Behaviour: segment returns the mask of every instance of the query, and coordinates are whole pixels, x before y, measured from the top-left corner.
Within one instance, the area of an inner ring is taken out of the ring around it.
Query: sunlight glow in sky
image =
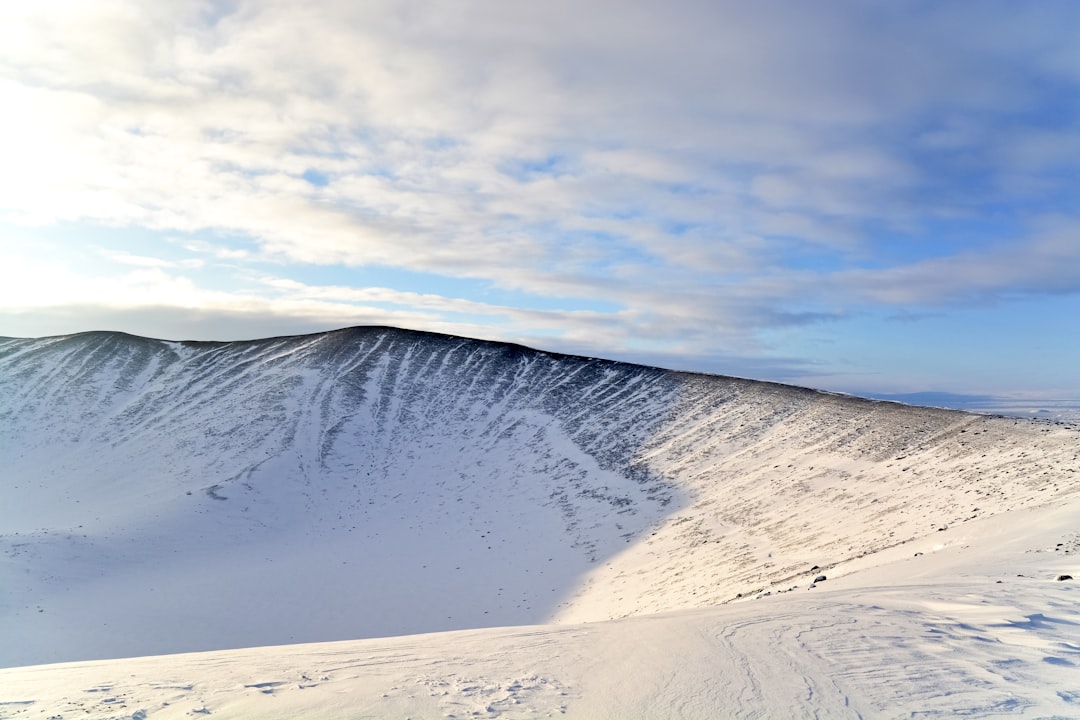
[[[544,3],[314,0],[310,2],[53,0],[0,7],[0,335],[33,337],[105,328],[170,339],[243,339],[374,323],[516,342],[544,349],[858,392],[944,391],[1038,398],[1080,398],[1080,4],[1072,2],[705,2],[694,0],[548,0]]]

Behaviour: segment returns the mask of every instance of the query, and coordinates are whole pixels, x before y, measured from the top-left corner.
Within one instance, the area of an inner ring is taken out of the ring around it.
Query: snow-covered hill
[[[516,346],[384,328],[356,328],[317,335],[231,343],[177,343],[103,332],[32,340],[0,339],[0,451],[4,460],[0,513],[0,666],[545,623],[577,623],[731,604],[724,612],[759,606],[751,598],[806,588],[824,573],[815,593],[900,563],[910,575],[940,549],[963,547],[970,527],[1001,531],[1021,510],[1072,506],[1080,495],[1080,431],[1077,427],[906,406],[740,379],[698,375],[540,352]]]
[[[675,489],[636,458],[641,443],[665,416],[678,386],[659,371],[534,353],[521,348],[391,330],[357,329],[315,336],[233,344],[178,344],[104,333],[5,343],[0,361],[1,433],[7,459],[5,502],[0,513],[8,575],[3,632],[11,639],[0,651],[6,664],[370,636],[540,621],[552,615],[583,574],[662,519],[675,502]]]

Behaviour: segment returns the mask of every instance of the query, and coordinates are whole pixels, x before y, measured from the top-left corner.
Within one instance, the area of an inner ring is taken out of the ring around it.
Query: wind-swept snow
[[[359,328],[320,335],[237,343],[173,343],[104,332],[37,340],[0,339],[0,450],[5,458],[0,534],[0,666],[399,635],[400,639],[3,671],[0,687],[27,692],[1,697],[0,717],[32,717],[70,701],[102,718],[226,711],[238,716],[296,716],[295,707],[317,707],[319,717],[396,716],[529,717],[568,711],[582,717],[772,715],[760,708],[793,708],[792,717],[889,717],[909,714],[1054,712],[1066,718],[1080,689],[1053,685],[1078,659],[1071,583],[1050,577],[1072,573],[1080,539],[1072,522],[1080,493],[1080,432],[1075,426],[910,407],[745,380],[680,373],[449,337],[380,328]],[[339,653],[356,657],[354,672],[331,672]],[[896,668],[946,662],[927,676]],[[80,694],[87,683],[118,688]]]
[[[855,572],[842,583],[718,607],[596,623],[487,629],[405,637],[29,667],[0,670],[0,716],[7,718],[185,718],[207,716],[241,718],[539,718],[739,718],[1076,717],[1080,712],[1080,586],[1053,579],[1061,567],[1075,567],[1080,544],[1074,520],[1080,507],[1076,504],[1017,512],[1005,527],[993,520],[974,522],[965,540],[932,553],[882,566],[859,582]],[[1071,538],[1065,550],[1056,543]]]

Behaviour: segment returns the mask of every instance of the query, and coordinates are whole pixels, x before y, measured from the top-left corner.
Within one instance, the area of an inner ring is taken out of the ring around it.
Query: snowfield
[[[1021,420],[879,402],[748,380],[690,374],[540,352],[514,346],[384,328],[356,328],[317,335],[231,343],[175,343],[104,332],[33,340],[0,339],[0,483],[0,718],[361,717],[1080,717],[1080,596],[1072,576],[1080,575],[1080,428],[1070,423]]]

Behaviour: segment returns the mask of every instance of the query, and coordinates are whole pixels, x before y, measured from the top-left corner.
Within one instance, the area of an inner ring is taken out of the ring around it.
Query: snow
[[[5,458],[0,529],[0,666],[0,705],[0,717],[555,717],[1075,717],[1080,715],[1080,590],[1060,574],[1080,575],[1080,433],[1076,426],[903,406],[744,380],[676,373],[427,334],[373,328],[243,343],[170,343],[103,332],[37,340],[0,340],[0,446]]]
[[[185,718],[202,715],[251,718],[473,717],[692,718],[715,717],[1076,717],[1080,703],[1080,605],[1077,584],[1053,580],[1062,567],[1075,567],[1076,557],[1055,549],[1060,537],[1076,537],[1077,504],[1029,510],[1005,523],[986,521],[963,543],[844,576],[842,585],[830,579],[816,588],[731,605],[594,623],[485,629],[403,637],[27,667],[0,670],[0,713],[9,718],[84,717]]]

